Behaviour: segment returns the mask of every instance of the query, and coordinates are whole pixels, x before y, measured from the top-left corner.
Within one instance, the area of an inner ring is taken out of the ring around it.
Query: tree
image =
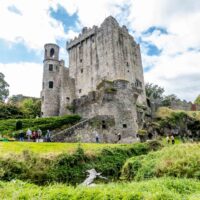
[[[21,102],[19,107],[20,107],[26,118],[33,118],[37,116],[40,116],[41,108],[41,101],[40,99],[28,98],[26,99],[25,99]]]
[[[9,93],[9,88],[8,90],[9,84],[3,79],[5,78],[4,74],[0,72],[0,102],[4,102],[7,97],[8,97]]]
[[[163,98],[164,88],[161,87],[157,85],[155,85],[151,83],[147,83],[146,85],[145,83],[145,88],[147,97],[151,99],[149,100],[160,100],[160,102]]]
[[[200,105],[200,95],[197,95],[199,96],[195,99],[194,103]]]
[[[176,95],[172,94],[170,95],[164,96],[161,104],[163,105],[161,106],[171,106],[172,102],[174,102],[179,101],[178,97]]]

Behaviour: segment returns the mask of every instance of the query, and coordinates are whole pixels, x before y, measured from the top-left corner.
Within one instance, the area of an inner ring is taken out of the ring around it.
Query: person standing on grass
[[[37,134],[38,132],[38,140],[40,140],[42,136],[42,132],[41,129],[38,129]]]
[[[167,135],[166,140],[168,144],[170,143],[170,139],[169,135]]]
[[[51,134],[50,130],[47,130],[46,136],[46,140],[47,142],[51,142]]]
[[[32,134],[32,132],[29,128],[26,133],[28,140],[29,142]]]
[[[175,144],[175,139],[173,135],[171,137],[172,144]]]
[[[22,141],[24,141],[24,134],[23,130],[20,130],[19,136],[19,140]]]
[[[97,143],[99,143],[99,135],[97,131],[94,131],[95,135],[96,144]]]
[[[118,137],[118,141],[122,140],[121,139],[121,134],[120,131],[117,135]]]

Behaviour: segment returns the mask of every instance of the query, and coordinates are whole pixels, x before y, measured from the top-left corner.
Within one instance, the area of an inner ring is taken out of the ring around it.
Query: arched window
[[[55,52],[53,48],[51,48],[50,51],[50,57],[54,57]]]

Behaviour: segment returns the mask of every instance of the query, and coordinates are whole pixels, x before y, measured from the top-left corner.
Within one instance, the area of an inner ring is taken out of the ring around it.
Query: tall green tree
[[[148,98],[153,99],[160,100],[160,102],[163,98],[163,94],[165,90],[163,90],[165,89],[157,85],[150,83],[149,83],[145,84],[145,86],[146,94]]]
[[[195,99],[194,103],[200,105],[200,95],[197,95],[199,96]]]
[[[35,118],[36,116],[40,116],[41,108],[41,100],[39,99],[38,99],[29,98],[25,99],[21,102],[19,108],[20,106],[21,110],[24,114],[26,118]]]
[[[9,84],[5,81],[5,77],[3,73],[0,72],[0,102],[4,102],[7,97],[8,97],[9,93],[9,89],[7,88],[9,88]]]

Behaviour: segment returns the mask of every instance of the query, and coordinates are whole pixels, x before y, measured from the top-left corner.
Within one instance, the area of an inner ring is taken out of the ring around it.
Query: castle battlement
[[[66,49],[68,50],[74,46],[75,46],[80,43],[86,39],[92,37],[90,36],[94,35],[97,29],[97,26],[93,26],[93,28],[83,28],[82,34],[79,34],[78,39],[77,37],[73,40],[70,41],[66,43]]]
[[[82,33],[79,34],[78,37],[76,37],[72,40],[66,42],[66,49],[69,50],[75,46],[79,44],[85,40],[91,37],[96,34],[96,32],[101,30],[102,29],[106,27],[104,26],[108,26],[112,25],[113,26],[121,29],[125,34],[133,39],[134,38],[130,35],[129,35],[127,27],[124,25],[121,27],[120,27],[118,21],[117,23],[116,19],[111,16],[110,16],[104,20],[104,22],[99,26],[101,27],[95,26],[94,26],[91,28],[85,27],[82,29]]]

